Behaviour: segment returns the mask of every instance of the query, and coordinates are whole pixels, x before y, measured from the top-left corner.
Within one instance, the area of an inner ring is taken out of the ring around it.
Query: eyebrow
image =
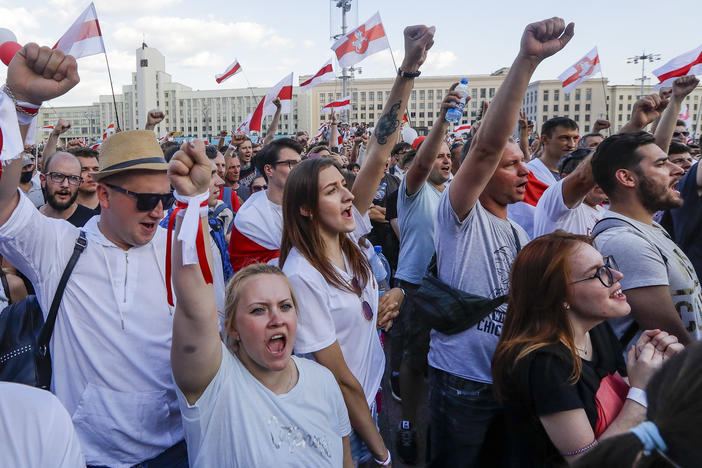
[[[669,158],[668,156],[664,156],[666,157],[659,158],[654,161],[654,163],[662,162],[665,161],[669,160]]]
[[[324,190],[329,187],[333,185],[343,185],[343,183],[341,181],[337,180],[338,181],[331,182],[325,185],[322,189],[323,190]]]

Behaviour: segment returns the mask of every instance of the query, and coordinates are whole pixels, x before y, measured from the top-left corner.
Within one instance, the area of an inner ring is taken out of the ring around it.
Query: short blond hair
[[[239,343],[233,339],[229,333],[234,324],[235,315],[239,300],[242,286],[246,280],[259,275],[276,275],[282,277],[290,290],[291,298],[296,311],[298,307],[293,289],[288,279],[281,269],[275,266],[264,263],[257,263],[245,267],[237,272],[228,283],[225,290],[225,302],[224,335],[225,343],[230,350],[236,351]]]

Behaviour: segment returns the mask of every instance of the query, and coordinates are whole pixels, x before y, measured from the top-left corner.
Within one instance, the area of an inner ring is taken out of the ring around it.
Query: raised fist
[[[208,190],[211,178],[212,168],[212,164],[206,154],[204,144],[200,139],[182,143],[180,150],[175,153],[169,163],[167,172],[172,186],[176,189],[179,194],[185,196],[194,196],[205,192]]]
[[[684,99],[688,95],[696,88],[699,83],[699,79],[698,79],[693,75],[678,77],[673,83],[672,92],[673,97],[679,100]]]
[[[631,119],[632,124],[637,128],[643,129],[650,123],[659,118],[664,109],[666,108],[669,102],[667,99],[662,99],[656,94],[651,94],[642,98],[635,102],[632,110]]]
[[[540,22],[530,24],[526,27],[521,40],[520,51],[520,55],[529,59],[540,61],[560,51],[572,38],[574,34],[574,23],[570,23],[566,26],[564,20],[558,17],[554,17]]]
[[[78,75],[76,61],[71,55],[67,56],[59,50],[53,50],[48,47],[40,47],[34,43],[29,43],[18,51],[10,63],[7,74],[7,84],[17,100],[39,105],[43,102],[63,95],[75,86],[80,80]]]
[[[153,109],[148,112],[147,117],[147,121],[145,129],[149,129],[153,130],[157,124],[159,124],[165,117],[165,113],[157,109]]]
[[[416,25],[405,28],[404,33],[405,55],[401,69],[406,72],[416,72],[426,59],[427,51],[433,46],[434,42],[433,38],[435,31],[435,27],[429,27],[422,25]]]
[[[607,120],[603,119],[597,119],[594,124],[592,132],[595,133],[599,133],[600,131],[611,127],[611,123]]]
[[[71,124],[69,121],[59,118],[52,131],[52,134],[57,135],[57,136],[62,134],[69,130],[71,128]]]

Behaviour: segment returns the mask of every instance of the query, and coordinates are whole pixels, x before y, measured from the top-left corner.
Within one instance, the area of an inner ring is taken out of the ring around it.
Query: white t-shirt
[[[56,397],[49,392],[25,385],[0,381],[0,458],[4,467],[23,468],[37,468],[41,467],[64,468],[85,467],[86,463],[82,453],[79,441],[69,415]]]
[[[435,231],[435,245],[437,256],[439,279],[456,288],[492,299],[508,294],[510,269],[517,253],[517,247],[512,227],[517,231],[522,248],[530,239],[521,227],[515,223],[498,217],[485,210],[479,200],[463,221],[459,220],[450,202],[449,191],[453,188],[449,185],[440,198]],[[506,304],[502,304],[475,326],[457,334],[448,335],[432,330],[428,363],[433,367],[466,379],[486,383],[492,383],[491,362],[503,325],[506,311]]]
[[[166,230],[159,227],[153,239],[146,245],[123,250],[105,237],[96,224],[101,217],[95,216],[85,224],[88,245],[78,260],[65,289],[50,346],[53,368],[52,389],[71,416],[88,464],[125,468],[154,457],[183,439],[182,426],[170,363],[173,311],[166,302],[165,272]],[[19,203],[6,223],[0,227],[0,253],[33,283],[42,311],[48,312],[62,272],[72,253],[80,230],[66,221],[43,216],[22,193]]]
[[[521,226],[531,238],[535,237],[534,226],[535,206],[524,201],[520,201],[515,203],[508,205],[508,218]],[[558,181],[554,175],[538,157],[527,163],[528,168],[539,181],[549,186],[554,184]]]
[[[237,230],[246,237],[269,250],[279,250],[282,237],[283,223],[282,206],[274,203],[269,200],[267,196],[267,191],[260,191],[251,195],[240,208],[234,219],[234,224]]]
[[[286,394],[276,395],[257,380],[226,347],[222,344],[222,360],[219,370],[205,391],[194,405],[189,405],[183,394],[178,390],[190,466],[194,468],[257,467],[341,467],[343,462],[342,438],[350,434],[351,427],[343,397],[336,381],[330,371],[314,362],[293,356],[299,375],[298,383]]]
[[[601,206],[592,207],[583,203],[584,198],[580,200],[571,208],[566,207],[563,197],[563,184],[565,179],[562,179],[547,189],[542,195],[535,209],[534,222],[534,237],[536,237],[553,232],[558,229],[575,234],[590,235],[592,228],[603,217],[607,210]]]
[[[293,248],[287,257],[283,270],[292,285],[298,304],[298,323],[295,347],[295,354],[312,358],[311,353],[324,349],[338,341],[346,363],[348,367],[363,388],[368,404],[371,405],[379,388],[385,366],[385,357],[376,328],[378,303],[378,289],[373,274],[363,290],[361,299],[354,293],[338,289],[327,283],[322,274],[311,265],[297,249]],[[352,211],[356,222],[356,231],[348,236],[355,240],[370,230],[368,215],[362,218],[354,206]],[[362,301],[367,301],[373,312],[373,320],[367,320],[363,315]],[[342,278],[350,283],[353,277],[344,271],[337,269]],[[352,271],[345,258],[347,272]]]

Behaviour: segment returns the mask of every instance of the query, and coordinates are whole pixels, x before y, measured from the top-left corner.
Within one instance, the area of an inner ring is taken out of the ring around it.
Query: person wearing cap
[[[102,145],[98,172],[90,174],[96,182],[101,214],[90,219],[84,227],[87,243],[67,283],[50,345],[53,365],[51,388],[71,416],[88,465],[125,468],[148,461],[150,466],[187,467],[187,456],[180,413],[170,366],[170,349],[173,326],[173,308],[168,306],[165,279],[166,231],[158,227],[158,223],[173,202],[164,156],[152,131],[122,131],[111,136]],[[19,161],[5,165],[0,183],[0,252],[34,284],[41,309],[47,313],[61,274],[73,251],[80,230],[68,223],[43,216],[17,187],[20,169]],[[79,80],[74,58],[56,50],[29,44],[18,52],[8,69],[7,84],[17,101],[38,105],[70,90]],[[17,114],[23,138],[31,124]]]
[[[35,177],[35,159],[33,155],[25,152],[21,154],[22,166],[22,170],[20,176],[19,187],[37,208],[45,204],[44,196],[43,194],[41,185]]]
[[[593,150],[589,148],[580,148],[565,156],[559,163],[560,181],[546,189],[536,205],[534,217],[534,236],[536,237],[553,232],[559,229],[575,234],[589,235],[597,222],[604,217],[606,210],[601,204],[606,201],[607,197],[601,189],[596,186],[592,172],[591,162]]]

